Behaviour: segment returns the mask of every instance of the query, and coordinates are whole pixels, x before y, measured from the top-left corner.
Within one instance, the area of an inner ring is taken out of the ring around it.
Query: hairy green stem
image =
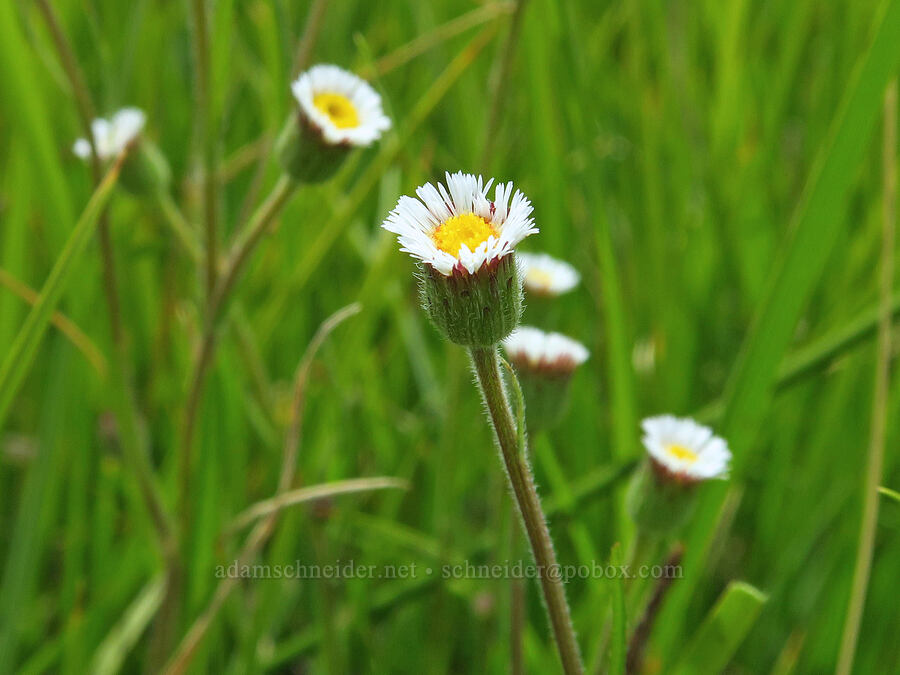
[[[542,511],[530,468],[525,457],[519,450],[516,426],[513,420],[500,374],[495,347],[485,348],[472,347],[471,353],[480,386],[497,438],[506,470],[538,570],[543,595],[564,670],[569,675],[583,673],[583,667],[571,620],[563,583],[559,576],[559,568],[544,515]]]

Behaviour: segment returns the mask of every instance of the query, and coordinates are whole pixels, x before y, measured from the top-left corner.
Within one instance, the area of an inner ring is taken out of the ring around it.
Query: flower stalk
[[[506,471],[539,573],[542,591],[557,647],[565,673],[569,675],[583,673],[583,667],[565,595],[564,585],[557,572],[559,568],[530,468],[524,455],[519,449],[518,435],[500,375],[496,347],[471,347],[471,355],[481,390],[500,448]]]

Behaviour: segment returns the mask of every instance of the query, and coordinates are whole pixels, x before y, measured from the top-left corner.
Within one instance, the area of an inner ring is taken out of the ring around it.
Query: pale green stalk
[[[839,675],[848,675],[852,670],[872,564],[879,505],[878,488],[881,481],[884,453],[891,356],[891,297],[894,269],[894,256],[896,212],[897,83],[895,79],[887,88],[884,105],[883,168],[883,233],[881,265],[881,310],[871,431],[863,496],[863,510],[850,601],[846,616],[836,672]]]

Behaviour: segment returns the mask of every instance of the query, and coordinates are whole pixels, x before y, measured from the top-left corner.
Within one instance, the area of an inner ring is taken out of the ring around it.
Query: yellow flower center
[[[550,273],[545,270],[536,268],[529,268],[526,275],[526,279],[530,285],[546,288],[551,287],[553,279]]]
[[[345,96],[340,94],[328,92],[324,92],[313,95],[313,104],[318,110],[327,115],[335,126],[342,129],[347,128],[353,128],[359,126],[359,119],[357,111],[352,102]]]
[[[498,233],[491,224],[481,217],[471,213],[454,216],[442,223],[430,233],[436,246],[441,250],[454,256],[458,255],[460,248],[464,243],[472,252],[491,236],[498,237]]]
[[[684,446],[676,444],[671,444],[666,447],[666,451],[671,455],[677,459],[691,463],[695,462],[700,457],[697,453]]]

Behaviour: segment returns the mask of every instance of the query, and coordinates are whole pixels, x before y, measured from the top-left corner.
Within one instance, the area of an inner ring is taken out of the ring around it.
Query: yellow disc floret
[[[671,444],[666,447],[666,451],[671,455],[677,459],[691,463],[695,462],[699,457],[697,453],[684,446],[676,444]]]
[[[357,111],[352,102],[345,96],[340,94],[328,92],[317,93],[313,97],[313,104],[320,111],[329,117],[329,118],[336,127],[341,129],[359,127],[359,119]]]
[[[472,213],[468,213],[451,217],[432,231],[431,236],[436,246],[441,250],[454,256],[458,255],[462,244],[466,245],[470,251],[474,251],[491,236],[498,237],[498,233],[491,224],[483,218]]]

